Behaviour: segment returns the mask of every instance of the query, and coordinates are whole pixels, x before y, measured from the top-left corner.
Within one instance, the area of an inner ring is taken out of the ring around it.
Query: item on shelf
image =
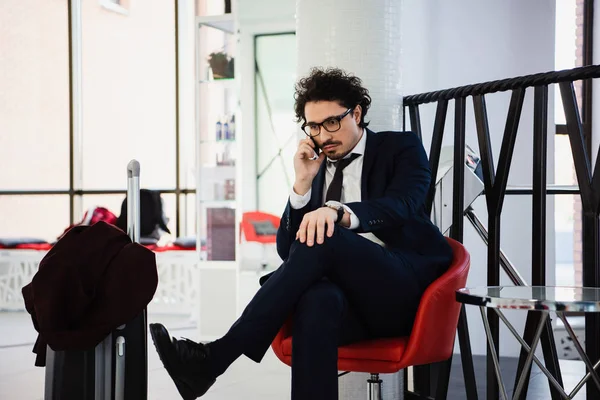
[[[230,119],[228,115],[224,116],[224,121],[223,125],[224,137],[225,140],[231,141],[235,139],[235,118],[233,114]]]
[[[231,7],[231,0],[224,0],[224,13],[226,14],[230,14],[232,12]]]
[[[235,140],[235,114],[232,114],[229,124],[229,133],[230,137],[228,138],[231,140]]]
[[[228,140],[230,139],[230,129],[227,116],[224,116],[223,129],[223,139]]]
[[[223,139],[223,128],[222,124],[220,120],[217,120],[216,127],[216,140],[218,141]]]
[[[222,52],[213,52],[209,54],[208,60],[212,74],[214,79],[220,79],[233,78],[233,59],[230,59],[226,53]]]
[[[228,160],[227,162],[225,151],[217,151],[216,156],[216,165],[219,166],[224,166],[228,165]]]
[[[231,208],[207,208],[207,260],[230,261],[235,261],[235,209]]]
[[[235,145],[235,144],[226,142],[221,149],[216,152],[216,166],[235,166],[235,158],[233,157],[235,150],[231,148]]]
[[[235,58],[231,57],[228,62],[226,72],[227,70],[227,75],[225,75],[229,78],[233,78],[234,76],[234,59]]]
[[[224,189],[224,198],[227,200],[235,200],[235,179],[227,179],[225,180]]]

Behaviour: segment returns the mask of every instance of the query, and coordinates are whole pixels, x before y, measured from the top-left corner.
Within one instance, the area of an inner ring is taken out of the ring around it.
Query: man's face
[[[362,111],[360,106],[355,106],[349,113],[339,120],[339,129],[334,132],[329,132],[322,125],[320,128],[320,134],[312,137],[321,149],[330,159],[335,160],[345,157],[355,146],[361,138],[362,128],[359,127]],[[319,101],[317,102],[307,102],[304,109],[306,122],[306,125],[322,123],[331,129],[331,125],[337,128],[335,120],[340,116],[344,114],[348,109],[336,102],[332,101]]]

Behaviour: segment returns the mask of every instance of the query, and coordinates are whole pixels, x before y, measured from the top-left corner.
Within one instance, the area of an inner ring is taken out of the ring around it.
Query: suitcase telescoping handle
[[[127,232],[133,242],[139,242],[140,238],[140,163],[136,160],[131,160],[127,166]],[[115,400],[125,400],[125,371],[126,355],[127,345],[124,336],[118,336],[115,343]],[[116,329],[119,330],[124,329],[124,325]]]
[[[94,400],[125,400],[125,372],[127,344],[124,336],[118,333],[125,329],[125,324],[116,329],[116,331],[108,335],[95,349],[95,393]],[[133,242],[139,242],[140,236],[140,163],[136,160],[131,160],[127,166],[127,233]],[[114,364],[114,381],[112,371]],[[113,343],[114,335],[118,336]]]
[[[127,166],[127,174],[128,178],[127,185],[127,232],[133,242],[139,242],[140,236],[140,163],[136,160],[131,160]]]

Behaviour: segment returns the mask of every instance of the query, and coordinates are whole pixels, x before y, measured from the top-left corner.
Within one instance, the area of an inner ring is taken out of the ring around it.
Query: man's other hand
[[[327,207],[321,207],[321,208],[305,214],[295,237],[302,243],[306,243],[310,248],[315,242],[318,244],[323,244],[325,239],[325,233],[329,237],[333,236],[335,223],[337,218],[337,213],[334,209]]]

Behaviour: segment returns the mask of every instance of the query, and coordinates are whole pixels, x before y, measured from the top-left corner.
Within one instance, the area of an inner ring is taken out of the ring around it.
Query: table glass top
[[[485,287],[466,288],[458,290],[456,295],[457,301],[467,304],[498,308],[522,309],[556,311],[569,311],[600,312],[600,288],[575,287],[525,286],[505,286]]]

